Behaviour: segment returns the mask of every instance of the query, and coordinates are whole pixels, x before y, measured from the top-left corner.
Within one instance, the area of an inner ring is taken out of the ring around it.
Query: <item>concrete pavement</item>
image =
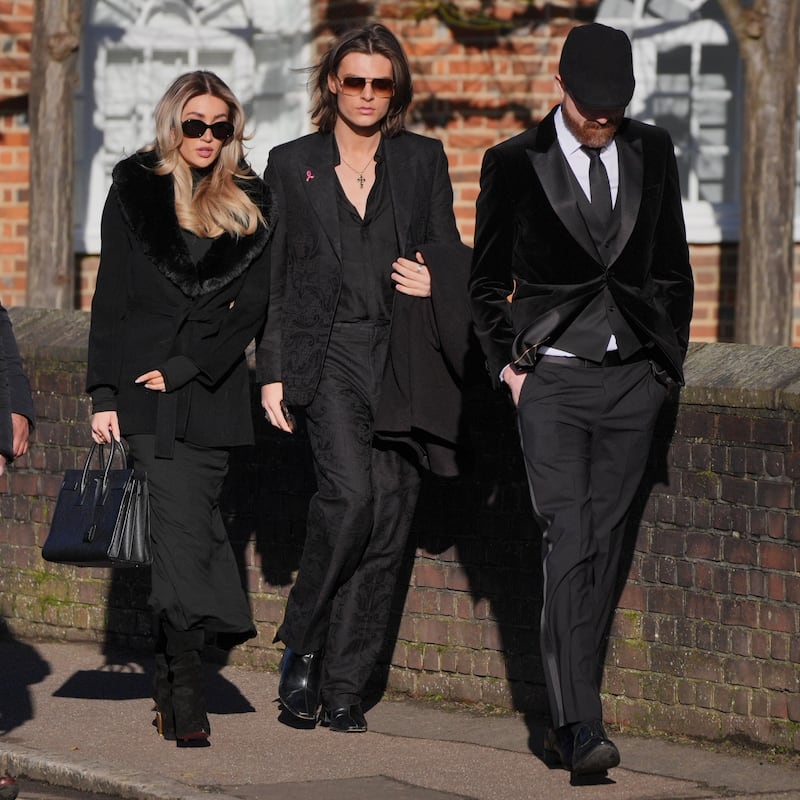
[[[111,665],[97,646],[82,643],[24,642],[0,639],[0,771],[89,792],[102,792],[121,797],[161,800],[198,800],[212,795],[223,800],[507,800],[578,798],[582,800],[673,800],[709,798],[776,800],[800,800],[800,766],[770,763],[756,755],[724,755],[698,745],[679,745],[653,738],[613,734],[622,755],[622,764],[598,784],[571,786],[568,772],[548,768],[539,758],[542,730],[529,730],[521,714],[483,715],[466,710],[443,709],[435,703],[386,698],[366,713],[370,731],[364,734],[335,734],[324,728],[300,729],[284,724],[278,710],[276,673],[226,666],[211,676],[209,694],[212,747],[185,749],[160,739],[152,727],[149,663],[116,658]]]

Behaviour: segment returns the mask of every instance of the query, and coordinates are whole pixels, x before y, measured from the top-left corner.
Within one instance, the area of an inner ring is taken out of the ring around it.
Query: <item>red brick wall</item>
[[[689,248],[695,283],[695,293],[693,317],[691,331],[691,340],[701,342],[732,341],[735,303],[737,246],[731,243],[718,245],[693,245]]]
[[[33,2],[13,2],[1,1],[0,6],[0,121],[0,301],[7,306],[24,304],[27,285],[28,212],[29,180],[27,101],[29,82]]]
[[[606,659],[604,702],[607,720],[626,728],[720,739],[735,737],[800,752],[800,440],[798,395],[775,389],[800,383],[800,350],[709,344],[692,347],[682,405],[666,407],[651,455],[650,467],[624,550],[631,569],[619,602]],[[534,525],[513,416],[506,398],[482,388],[470,393],[466,416],[475,451],[474,471],[456,481],[425,480],[411,543],[395,595],[390,649],[384,654],[385,671],[375,679],[414,695],[493,704],[544,717],[546,706],[538,641],[541,601],[540,536]],[[88,314],[13,308],[12,318],[35,393],[37,425],[30,452],[0,479],[0,615],[14,636],[95,641],[149,651],[146,573],[75,568],[42,562],[41,554],[63,469],[80,466],[88,447],[88,403],[83,388]],[[306,509],[313,483],[305,440],[271,431],[253,404],[258,446],[234,453],[222,507],[260,635],[233,655],[240,663],[275,666],[281,652],[272,643],[297,566],[304,538]]]
[[[643,513],[628,581],[620,602],[606,662],[605,685],[608,719],[622,726],[673,731],[677,719],[697,736],[712,739],[740,736],[762,743],[774,736],[783,737],[791,750],[800,750],[800,576],[800,523],[797,481],[800,476],[800,444],[797,413],[744,400],[745,393],[731,389],[732,385],[760,390],[758,378],[748,387],[746,369],[737,372],[736,359],[766,357],[767,349],[707,345],[711,350],[698,352],[710,377],[721,363],[729,378],[730,405],[714,405],[713,394],[698,383],[687,388],[673,438],[662,441],[663,471]],[[792,352],[790,375],[800,364]]]

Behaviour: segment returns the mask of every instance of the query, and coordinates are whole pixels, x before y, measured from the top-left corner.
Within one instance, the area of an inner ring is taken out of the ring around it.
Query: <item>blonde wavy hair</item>
[[[251,235],[265,221],[259,208],[233,178],[248,180],[256,177],[248,171],[243,152],[244,128],[244,114],[241,104],[227,85],[215,73],[199,70],[179,76],[167,90],[157,105],[155,111],[156,140],[142,151],[155,150],[160,160],[154,171],[161,175],[171,174],[173,179],[176,215],[180,226],[203,238],[215,238],[225,233],[237,236]],[[227,104],[229,111],[228,121],[234,126],[234,133],[223,145],[209,173],[201,179],[193,191],[193,180],[190,167],[179,152],[183,137],[181,125],[183,109],[188,101],[199,95],[210,95],[220,99]]]

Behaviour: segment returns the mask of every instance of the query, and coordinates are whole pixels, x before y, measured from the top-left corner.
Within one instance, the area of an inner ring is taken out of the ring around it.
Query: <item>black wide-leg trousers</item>
[[[335,323],[315,398],[305,411],[318,488],[309,505],[306,539],[299,570],[277,638],[299,654],[323,650],[322,699],[331,707],[359,702],[381,649],[388,624],[396,579],[400,568],[419,491],[420,478],[417,468],[397,450],[382,447],[373,440],[374,424],[388,347],[389,323]]]
[[[611,618],[627,516],[645,470],[655,422],[666,395],[666,388],[654,378],[649,361],[606,367],[580,365],[586,362],[564,358],[542,360],[525,379],[518,404],[518,421],[534,512],[542,528],[543,604],[541,623],[541,649],[551,714],[555,727],[602,718],[600,694],[603,644]]]

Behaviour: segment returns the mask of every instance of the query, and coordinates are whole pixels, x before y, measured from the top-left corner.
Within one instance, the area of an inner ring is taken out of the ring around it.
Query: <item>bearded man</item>
[[[619,752],[604,730],[600,688],[605,639],[614,608],[618,571],[626,519],[645,470],[655,421],[672,384],[681,384],[692,310],[693,286],[673,144],[667,131],[623,116],[635,88],[631,44],[625,32],[594,23],[574,28],[565,40],[555,81],[562,101],[537,126],[487,151],[482,165],[471,287],[476,328],[494,384],[506,387],[515,406],[534,514],[541,531],[544,595],[541,622],[541,649],[553,727],[545,736],[545,755],[555,756],[575,775],[603,774],[620,763]]]

